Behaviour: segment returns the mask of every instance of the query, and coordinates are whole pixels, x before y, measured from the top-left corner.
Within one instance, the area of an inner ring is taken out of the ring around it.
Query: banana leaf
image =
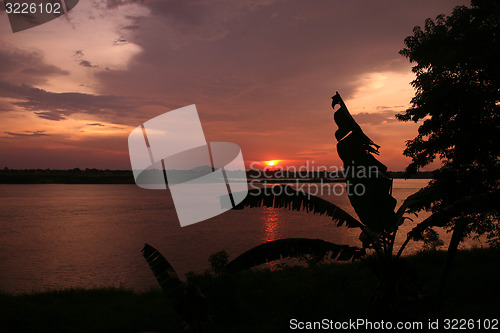
[[[337,141],[342,141],[347,135],[351,133],[355,133],[359,134],[358,136],[359,142],[364,149],[368,152],[379,154],[378,150],[380,146],[374,143],[369,137],[365,135],[361,128],[356,122],[352,116],[349,112],[340,95],[337,91],[336,94],[332,98],[332,105],[333,109],[338,103],[340,105],[340,109],[337,110],[334,114],[334,120],[338,126],[338,130],[334,133]]]
[[[349,199],[352,205],[360,219],[367,228],[375,232],[383,232],[381,231],[393,232],[398,226],[396,215],[394,209],[398,201],[389,194],[392,180],[383,177],[377,178],[346,178],[347,190]],[[356,187],[362,184],[364,193],[359,196],[356,192]]]
[[[403,215],[406,213],[413,213],[418,211],[424,208],[429,208],[431,203],[436,201],[443,196],[436,188],[430,186],[426,186],[415,193],[407,197],[399,208],[396,213],[398,219],[402,224],[403,220]]]
[[[318,257],[323,257],[331,251],[331,257],[341,261],[345,261],[358,259],[364,256],[365,252],[361,248],[335,244],[319,239],[291,238],[272,241],[261,244],[245,252],[230,262],[226,267],[227,271],[231,273],[251,268],[255,266],[275,260],[291,257],[300,257],[309,254]]]
[[[344,169],[355,170],[351,175],[350,171],[346,177],[347,191],[351,203],[362,223],[373,232],[386,232],[391,233],[397,229],[398,225],[396,215],[394,211],[397,201],[392,196],[392,182],[387,173],[387,167],[375,158],[372,154],[378,154],[379,147],[364,133],[349,112],[337,91],[332,102],[332,107],[338,104],[342,105],[334,114],[334,119],[339,128],[336,133],[338,154],[344,163]],[[355,189],[364,189],[361,194]]]
[[[159,284],[163,291],[169,295],[178,291],[178,289],[183,287],[181,282],[172,266],[170,264],[160,252],[150,245],[146,243],[144,247],[141,251],[149,266]]]
[[[318,197],[294,189],[287,185],[277,185],[273,191],[265,191],[262,189],[250,189],[246,198],[239,204],[234,209],[242,209],[246,207],[254,208],[255,207],[263,207],[284,208],[294,210],[306,210],[306,212],[312,212],[315,214],[325,215],[331,218],[334,223],[338,226],[344,225],[349,228],[359,228],[363,229],[366,227],[356,219],[335,204]]]
[[[194,331],[199,331],[200,325],[209,321],[209,317],[205,301],[205,297],[197,286],[192,284],[187,284],[180,281],[174,269],[161,253],[151,246],[146,243],[142,251],[144,257],[162,289],[167,295],[174,309],[183,321],[185,328]]]

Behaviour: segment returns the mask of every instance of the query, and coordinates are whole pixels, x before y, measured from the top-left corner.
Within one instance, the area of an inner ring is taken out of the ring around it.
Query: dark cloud
[[[118,38],[117,40],[113,41],[113,45],[117,46],[124,45],[128,44],[128,41],[126,39],[122,38]]]
[[[43,119],[55,121],[65,120],[66,118],[63,113],[56,111],[44,111],[42,112],[34,112],[37,116]]]
[[[81,60],[79,63],[80,66],[92,68],[94,67],[98,67],[93,65],[88,61],[86,60]]]
[[[234,21],[247,13],[268,5],[277,0],[211,0],[197,1],[171,0],[167,1],[161,0],[138,1],[130,0],[108,0],[104,3],[108,9],[113,9],[118,7],[135,3],[139,3],[148,8],[153,17],[160,20],[155,20],[156,28],[168,35],[169,44],[174,47],[178,47],[188,44],[194,40],[210,41],[220,39],[227,35],[228,31],[226,24]],[[140,17],[136,17],[129,15],[127,18],[134,20],[134,23],[121,28],[122,30],[135,31],[144,27],[144,22]],[[147,23],[145,27],[150,27]],[[144,20],[150,20],[150,17]]]
[[[304,1],[221,1],[189,2],[179,1],[144,1],[154,16],[137,19],[136,24],[143,28],[127,35],[127,40],[141,47],[142,52],[131,61],[127,70],[99,74],[105,93],[137,93],[193,103],[199,100],[207,104],[212,100],[231,109],[231,113],[242,111],[241,105],[259,104],[267,106],[289,104],[289,111],[300,102],[315,108],[310,101],[340,90],[345,98],[349,98],[356,89],[360,76],[367,72],[396,71],[409,71],[410,64],[397,53],[404,46],[403,41],[415,25],[423,22],[426,17],[440,13],[445,7],[449,13],[453,5],[451,1],[437,4],[433,1],[410,3],[395,1],[365,2]],[[135,82],[141,82],[140,88]]]
[[[49,136],[49,134],[46,134],[45,131],[33,131],[15,132],[5,131],[5,133],[12,137],[34,137]]]
[[[130,25],[122,27],[122,29],[127,30],[136,31],[134,30],[139,30],[140,28],[140,26],[138,25]]]
[[[82,58],[85,56],[83,50],[77,50],[72,56],[78,60],[79,60],[79,65],[84,67],[91,68],[98,68],[99,66],[94,65],[89,61]]]
[[[47,77],[53,75],[68,75],[68,72],[61,69],[53,65],[45,63],[42,55],[35,51],[31,52],[20,50],[14,47],[4,44],[0,44],[0,73],[5,78],[7,77],[11,82],[15,82],[27,84],[38,84],[46,81]]]
[[[403,105],[398,105],[396,106],[377,106],[376,109],[379,110],[383,111],[386,110],[395,110],[395,109],[399,110],[403,108],[405,108],[405,106]]]
[[[106,126],[100,123],[90,123],[85,125],[90,126]]]
[[[127,119],[139,117],[138,111],[140,107],[148,104],[143,99],[108,95],[94,95],[90,94],[69,92],[70,93],[56,93],[26,85],[15,85],[4,81],[0,81],[0,97],[5,97],[17,100],[12,105],[34,113],[40,118],[57,121],[62,120],[75,113],[97,115],[107,118],[110,118],[112,122],[119,123],[124,123]],[[162,105],[156,102],[150,102],[149,105]]]
[[[128,5],[132,3],[144,3],[144,0],[104,0],[106,1],[101,1],[103,2],[107,5],[105,6],[110,9],[117,8],[124,5]]]

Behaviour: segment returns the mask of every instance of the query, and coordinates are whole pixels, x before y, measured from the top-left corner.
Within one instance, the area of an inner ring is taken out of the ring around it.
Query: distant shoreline
[[[81,170],[79,169],[61,170],[41,169],[28,169],[24,170],[2,169],[0,172],[0,184],[135,184],[133,174],[131,170],[110,170],[88,169]],[[249,181],[259,180],[263,183],[288,183],[292,182],[307,183],[316,183],[320,182],[327,183],[335,183],[346,181],[342,177],[332,178],[327,178],[311,172],[306,175],[308,177],[289,177],[285,178],[275,177],[271,174],[266,178],[260,177],[257,179],[252,177],[249,170],[247,173]],[[428,179],[432,178],[432,172],[420,172],[409,178],[412,179]],[[404,179],[404,171],[388,172],[394,179]]]

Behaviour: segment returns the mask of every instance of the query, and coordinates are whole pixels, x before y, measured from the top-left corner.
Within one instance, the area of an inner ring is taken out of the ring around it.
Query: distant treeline
[[[345,172],[343,171],[334,172],[330,171],[297,171],[275,170],[257,170],[253,169],[246,172],[249,179],[261,179],[265,178],[274,179],[293,179],[328,180],[326,179],[335,180],[343,180],[345,177]],[[411,178],[412,179],[432,179],[432,171],[419,172],[408,177],[405,177],[405,171],[394,171],[396,172],[389,171],[388,173],[392,178],[397,179]],[[351,170],[346,172],[350,174]]]
[[[135,184],[134,178],[131,170],[120,170],[80,169],[78,168],[66,170],[38,169],[33,169],[17,170],[5,168],[0,170],[0,184],[100,184]],[[262,179],[269,179],[284,180],[299,179],[303,181],[342,181],[343,179],[340,174],[333,174],[325,171],[319,172],[282,172],[278,174],[277,171],[269,170],[264,171],[256,170],[249,170],[246,173],[249,180]],[[432,178],[432,172],[419,172],[409,178],[420,179],[427,179]],[[404,171],[388,172],[394,178],[404,178]],[[231,173],[229,172],[227,177],[231,178]]]
[[[0,170],[0,184],[49,184],[53,183],[58,184],[135,184],[132,171],[128,170],[112,170],[86,169],[81,170],[77,168],[68,170],[35,169],[17,170],[5,169]]]

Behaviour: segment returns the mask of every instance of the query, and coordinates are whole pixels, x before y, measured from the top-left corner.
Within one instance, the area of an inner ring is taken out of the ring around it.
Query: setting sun
[[[266,164],[270,165],[268,166],[272,166],[276,165],[277,161],[275,160],[269,160],[271,161],[266,161]]]

